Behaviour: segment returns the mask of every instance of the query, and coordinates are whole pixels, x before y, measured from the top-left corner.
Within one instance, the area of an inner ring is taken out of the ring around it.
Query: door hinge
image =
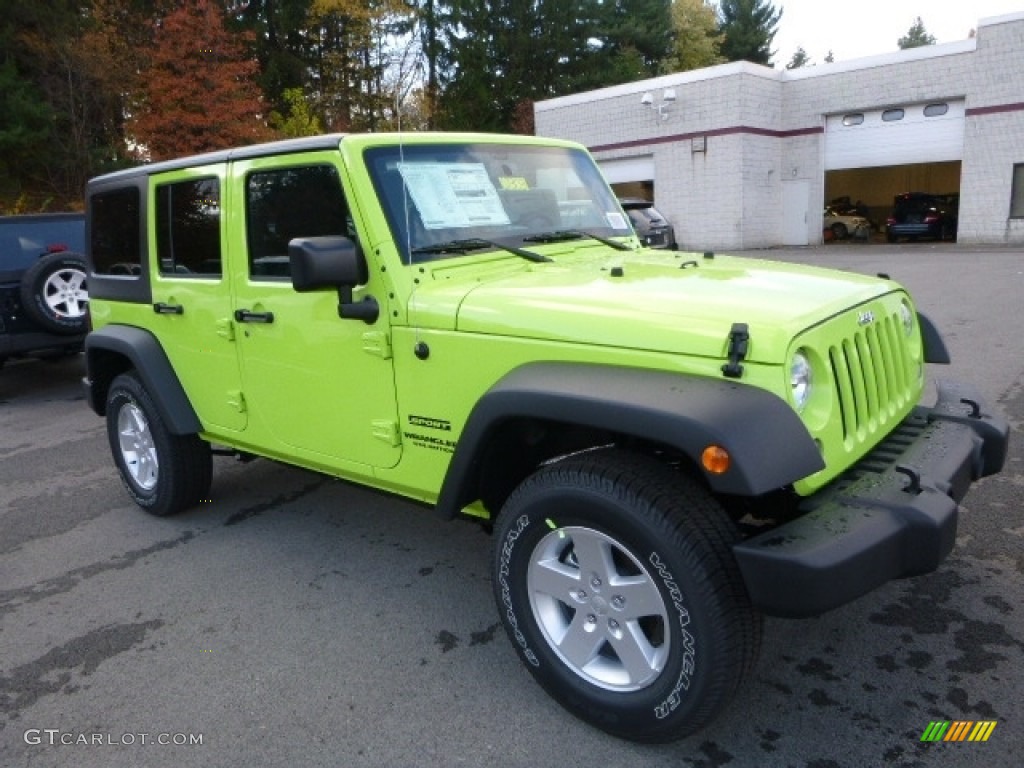
[[[247,409],[246,401],[241,390],[229,390],[227,393],[227,404],[239,413],[245,413]]]
[[[731,378],[741,378],[743,370],[741,363],[746,357],[750,338],[747,323],[734,323],[731,328],[728,340],[728,362],[720,368],[725,376]]]
[[[362,347],[365,352],[378,356],[385,360],[392,358],[392,349],[389,336],[386,332],[376,331],[370,331],[362,334]]]
[[[373,437],[384,442],[393,447],[401,446],[401,442],[397,422],[390,420],[383,420],[373,420],[371,423]]]
[[[235,326],[231,319],[227,318],[223,318],[216,321],[215,326],[217,335],[229,341],[235,341]]]

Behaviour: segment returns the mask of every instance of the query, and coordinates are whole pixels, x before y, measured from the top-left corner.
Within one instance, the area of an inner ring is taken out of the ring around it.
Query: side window
[[[161,185],[156,188],[156,235],[159,270],[162,275],[209,277],[221,277],[221,253],[219,183],[216,177]]]
[[[140,245],[140,197],[138,188],[133,186],[94,194],[90,200],[90,256],[94,273],[98,275],[123,276],[137,276],[141,274],[143,261]]]
[[[253,172],[248,178],[246,188],[246,206],[249,272],[253,279],[290,278],[288,242],[297,237],[340,235],[355,239],[355,232],[336,168],[330,164]]]

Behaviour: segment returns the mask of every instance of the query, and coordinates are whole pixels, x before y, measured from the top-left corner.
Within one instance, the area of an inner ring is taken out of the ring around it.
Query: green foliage
[[[900,38],[897,42],[899,49],[906,49],[931,45],[935,44],[936,38],[927,32],[924,25],[921,17],[919,15],[909,29],[906,35]]]
[[[20,197],[25,180],[41,173],[46,164],[46,150],[50,138],[53,121],[52,109],[42,98],[37,88],[19,74],[13,61],[9,57],[0,63],[0,209],[13,207],[12,200]]]
[[[744,60],[771,67],[771,60],[775,52],[770,49],[783,11],[777,9],[767,0],[722,0],[720,6],[721,21],[720,30],[725,36],[720,50],[727,61]]]
[[[801,68],[807,66],[813,66],[810,58],[802,46],[798,46],[786,68],[789,70]]]
[[[708,0],[349,0],[46,0],[34,3],[0,0],[0,200],[54,201],[58,207],[77,207],[87,178],[147,157],[153,159],[279,136],[298,136],[321,131],[455,128],[532,133],[533,101],[719,62],[719,36]]]
[[[686,71],[714,65],[725,61],[720,53],[723,36],[718,29],[718,23],[714,8],[705,0],[675,0],[671,8],[672,25],[674,40],[672,54],[664,61],[663,72]]]
[[[316,135],[323,132],[323,127],[318,116],[314,113],[301,88],[284,89],[283,99],[287,105],[286,114],[275,111],[271,112],[269,122],[274,129],[283,136],[289,138]]]

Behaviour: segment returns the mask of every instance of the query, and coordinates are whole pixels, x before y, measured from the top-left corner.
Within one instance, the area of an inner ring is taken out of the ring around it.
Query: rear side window
[[[252,173],[248,178],[246,188],[246,207],[249,271],[253,279],[290,278],[288,244],[293,238],[339,235],[355,239],[354,228],[336,168],[330,164],[276,169]]]
[[[138,188],[133,186],[94,194],[90,202],[90,255],[94,273],[98,275],[123,276],[140,275],[143,261],[140,243],[140,197]]]
[[[205,277],[220,277],[222,273],[221,258],[219,181],[215,177],[161,185],[156,188],[156,229],[159,270],[162,275]]]
[[[42,256],[48,253],[67,251],[84,253],[84,216],[57,214],[4,217],[0,218],[0,272],[28,269]]]

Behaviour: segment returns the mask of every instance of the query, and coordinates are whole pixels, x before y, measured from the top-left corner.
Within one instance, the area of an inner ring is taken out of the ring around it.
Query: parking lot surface
[[[944,334],[954,364],[928,372],[973,381],[1015,429],[1006,471],[977,485],[965,501],[956,550],[937,573],[891,584],[825,616],[804,620],[767,619],[761,657],[752,681],[714,725],[687,740],[664,746],[640,746],[612,738],[570,717],[533,683],[504,636],[490,595],[488,535],[471,523],[440,521],[424,507],[271,462],[217,458],[211,499],[192,512],[167,520],[148,516],[132,505],[113,471],[103,422],[87,409],[80,390],[81,358],[10,363],[0,373],[0,766],[115,768],[122,766],[302,766],[422,768],[428,766],[737,767],[1018,766],[1024,737],[1024,443],[1024,252],[922,244],[894,246],[830,245],[822,248],[761,250],[747,255],[889,275],[905,284]],[[984,721],[997,723],[986,742],[930,743],[920,740],[932,721]]]

